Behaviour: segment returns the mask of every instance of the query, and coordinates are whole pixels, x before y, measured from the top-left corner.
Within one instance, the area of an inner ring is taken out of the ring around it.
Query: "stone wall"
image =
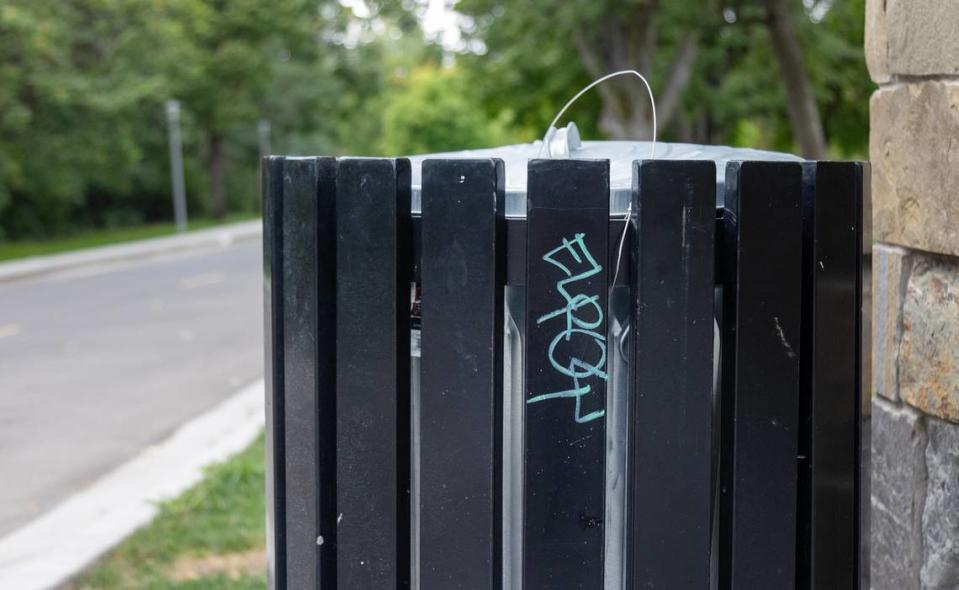
[[[872,542],[871,583],[874,590],[959,590],[959,0],[866,0],[866,54],[870,74],[879,87],[871,101],[870,157],[872,164],[873,227],[873,291]]]

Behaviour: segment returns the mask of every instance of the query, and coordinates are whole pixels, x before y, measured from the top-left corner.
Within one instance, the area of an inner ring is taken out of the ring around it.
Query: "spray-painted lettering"
[[[604,321],[603,307],[600,302],[600,294],[591,294],[582,292],[589,278],[601,273],[602,269],[590,252],[584,240],[586,234],[578,233],[571,239],[564,238],[560,245],[543,256],[542,260],[559,268],[565,276],[556,283],[556,291],[562,298],[560,307],[538,318],[537,326],[551,321],[560,329],[549,345],[547,353],[550,363],[554,370],[570,380],[570,388],[536,395],[526,401],[530,404],[556,399],[575,398],[575,410],[574,419],[579,424],[602,418],[605,413],[604,409],[583,413],[583,398],[592,392],[590,381],[598,380],[606,381],[606,335],[601,332]],[[600,288],[599,293],[605,292]]]

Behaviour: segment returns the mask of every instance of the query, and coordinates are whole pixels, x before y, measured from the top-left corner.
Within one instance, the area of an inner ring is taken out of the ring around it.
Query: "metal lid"
[[[524,217],[526,212],[525,200],[527,176],[527,164],[529,160],[546,157],[542,141],[512,145],[493,148],[411,156],[412,176],[412,205],[415,212],[420,212],[421,168],[425,159],[498,158],[505,162],[506,202],[506,214],[510,217]],[[632,176],[632,161],[650,159],[651,142],[639,141],[586,141],[571,145],[568,151],[570,159],[608,159],[610,163],[611,214],[625,214],[631,198]],[[723,202],[726,164],[731,161],[757,160],[766,161],[805,161],[800,157],[790,154],[724,146],[656,142],[655,155],[656,159],[685,160],[710,160],[716,162],[717,186],[717,205],[721,206]]]

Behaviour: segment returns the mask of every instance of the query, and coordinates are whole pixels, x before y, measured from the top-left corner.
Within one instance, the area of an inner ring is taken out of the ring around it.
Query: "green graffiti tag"
[[[562,244],[543,256],[542,260],[559,268],[566,275],[556,283],[556,291],[563,297],[564,305],[538,318],[537,325],[553,320],[562,320],[561,328],[548,346],[548,358],[553,369],[571,380],[571,388],[537,395],[527,399],[528,405],[553,399],[574,398],[576,403],[574,418],[577,423],[584,423],[601,418],[606,414],[604,409],[583,414],[583,398],[592,391],[589,380],[594,378],[606,381],[608,376],[605,370],[607,350],[605,334],[595,331],[604,324],[604,312],[598,296],[576,291],[585,286],[584,281],[601,272],[603,267],[597,263],[584,242],[585,234],[577,232],[572,239],[563,238]],[[596,350],[595,362],[579,357],[590,349]],[[571,264],[567,264],[560,260],[559,256],[569,256]]]

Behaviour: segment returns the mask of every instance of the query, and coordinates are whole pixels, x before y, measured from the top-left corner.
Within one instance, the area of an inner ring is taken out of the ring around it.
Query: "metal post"
[[[168,126],[171,169],[171,176],[174,214],[177,232],[184,232],[187,228],[187,212],[185,192],[180,124],[180,106],[179,101],[170,99],[166,104],[166,111]]]
[[[258,121],[257,128],[258,150],[258,164],[261,177],[263,173],[262,169],[264,160],[271,154],[271,127],[268,119],[263,118]],[[259,213],[262,214],[264,210],[263,205],[264,193],[259,194],[255,204]]]
[[[271,154],[271,126],[269,120],[265,119],[259,119],[257,127],[258,146],[260,159]]]

